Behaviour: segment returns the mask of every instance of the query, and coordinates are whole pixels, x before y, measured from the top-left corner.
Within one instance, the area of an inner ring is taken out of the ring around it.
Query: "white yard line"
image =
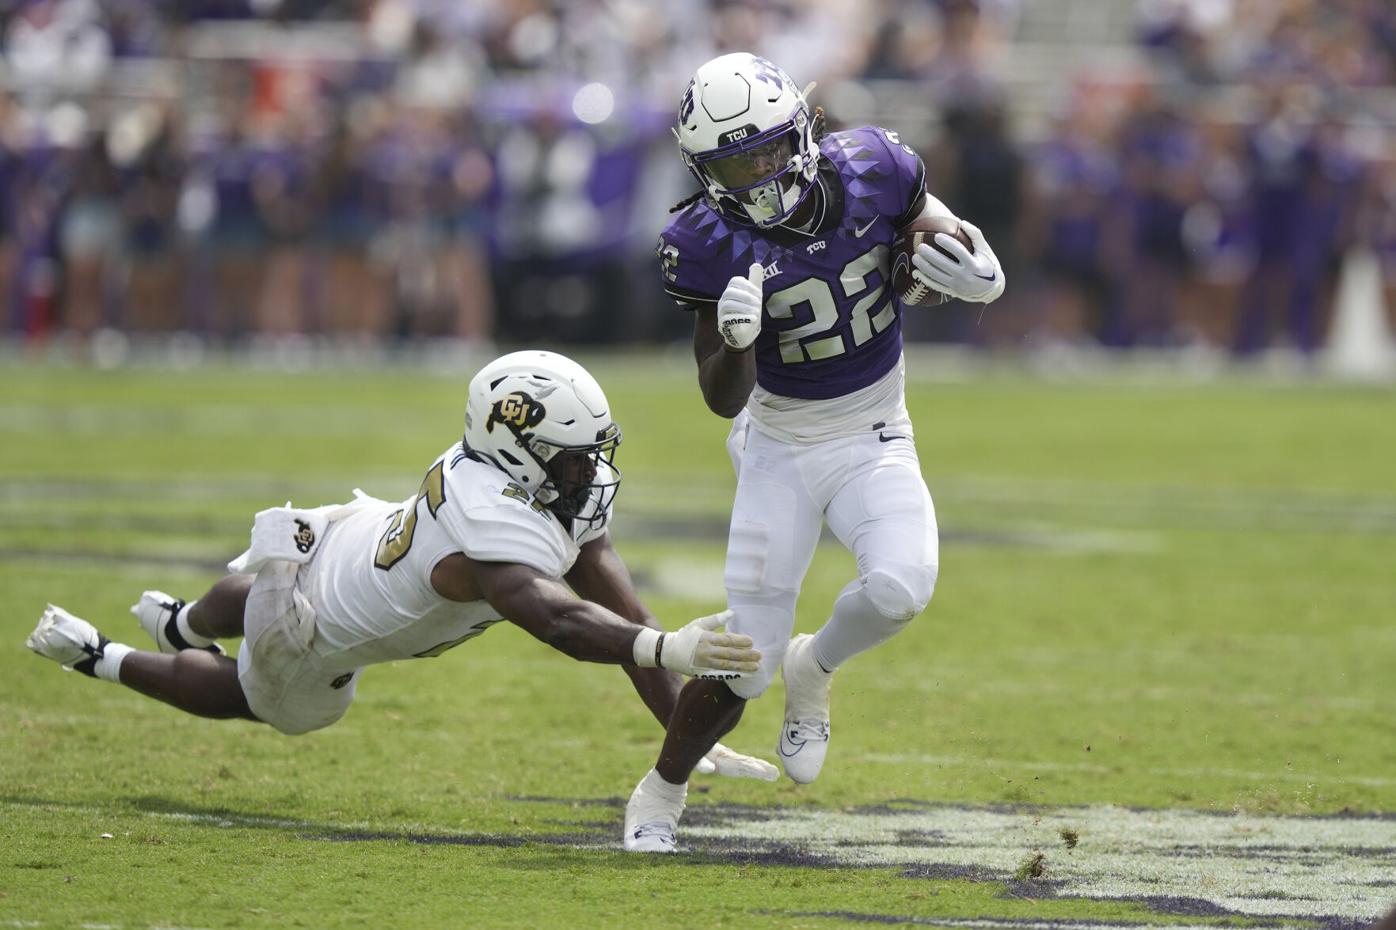
[[[1058,898],[1139,899],[1163,910],[1173,900],[1182,912],[1189,902],[1201,901],[1236,914],[1258,918],[1372,920],[1387,912],[1396,896],[1396,819],[1348,817],[1275,817],[1239,814],[1221,815],[1179,810],[1130,810],[1117,807],[1001,809],[930,806],[891,809],[868,813],[785,808],[762,811],[758,818],[714,808],[681,832],[681,841],[716,840],[751,850],[796,850],[832,864],[943,867],[950,875],[961,869],[1010,881],[1028,857],[1041,852],[1045,886]],[[1067,849],[1066,835],[1075,838],[1075,848]]]
[[[1055,771],[1109,774],[1115,771],[1117,767],[1094,763],[1062,763],[1041,761],[975,758],[928,754],[884,753],[871,753],[859,756],[856,761],[903,766],[911,764],[944,767],[1007,769],[1050,772]],[[1257,771],[1210,767],[1135,767],[1131,769],[1137,773],[1182,778],[1224,777],[1255,781],[1291,781],[1315,784],[1348,784],[1372,787],[1385,787],[1396,785],[1396,777],[1366,775],[1303,773],[1286,770]]]

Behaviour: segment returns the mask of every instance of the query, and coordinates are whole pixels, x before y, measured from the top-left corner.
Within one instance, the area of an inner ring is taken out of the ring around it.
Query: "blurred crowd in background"
[[[695,67],[710,56],[738,49],[765,54],[814,91],[832,127],[873,123],[896,129],[926,158],[930,190],[985,231],[1009,274],[1009,294],[987,313],[961,305],[906,316],[910,338],[1000,347],[1076,344],[1133,347],[1203,346],[1240,355],[1278,346],[1311,353],[1322,344],[1346,260],[1374,254],[1385,269],[1387,307],[1396,307],[1396,9],[1389,0],[1145,0],[1129,5],[1113,37],[1040,29],[1045,20],[1112,8],[1099,1],[939,0],[575,0],[8,0],[0,15],[0,332],[32,344],[115,331],[137,337],[177,334],[226,346],[257,338],[321,338],[370,345],[444,337],[469,341],[602,343],[686,339],[691,322],[662,295],[653,245],[672,205],[694,190],[669,132],[677,99]]]

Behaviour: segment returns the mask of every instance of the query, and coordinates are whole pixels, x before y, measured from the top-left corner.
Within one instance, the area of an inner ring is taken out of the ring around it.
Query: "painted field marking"
[[[1266,928],[1316,925],[1331,930],[1352,930],[1380,917],[1396,902],[1396,815],[1291,817],[1109,807],[973,808],[908,801],[839,811],[803,808],[694,805],[679,830],[682,851],[808,866],[891,867],[913,876],[1007,882],[1015,895],[1139,902],[1162,914],[1211,918],[1245,917]],[[340,841],[407,839],[417,843],[509,846],[537,843],[603,850],[619,848],[619,822],[613,831],[517,836],[461,832],[423,824],[331,823],[232,813],[145,811],[140,816],[228,827],[271,827],[303,832],[302,839]],[[999,917],[922,919],[900,915],[809,912],[813,915],[879,923],[935,924],[939,926],[1109,930],[1113,925],[1097,922],[1013,920]],[[112,813],[93,806],[12,802],[0,805],[86,816]],[[534,798],[510,798],[515,801],[617,808],[617,800]],[[1024,862],[1040,857],[1040,874],[1028,880],[1020,875]]]
[[[929,754],[869,753],[858,757],[859,761],[879,764],[1018,769],[1037,771],[1085,772],[1107,774],[1115,772],[1116,767],[1092,763],[1070,763],[976,758]],[[1252,771],[1207,767],[1160,767],[1152,766],[1132,769],[1142,773],[1184,778],[1223,777],[1255,781],[1276,780],[1318,783],[1350,784],[1371,787],[1384,787],[1396,785],[1396,777],[1305,773],[1286,771]]]
[[[1335,928],[1380,918],[1396,900],[1396,817],[1286,817],[1171,810],[1134,810],[1112,807],[994,809],[918,804],[839,812],[793,808],[759,809],[690,808],[679,841],[695,851],[739,848],[747,852],[793,853],[831,865],[878,865],[912,869],[917,874],[1013,881],[1026,860],[1040,852],[1042,875],[1031,882],[1053,897],[1141,901],[1164,913],[1251,917],[1265,921],[1315,920]]]

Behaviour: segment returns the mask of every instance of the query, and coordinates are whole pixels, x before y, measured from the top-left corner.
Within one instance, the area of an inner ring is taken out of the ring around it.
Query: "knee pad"
[[[867,596],[879,614],[890,620],[906,623],[923,611],[931,599],[937,575],[936,566],[889,566],[870,570],[864,580]]]

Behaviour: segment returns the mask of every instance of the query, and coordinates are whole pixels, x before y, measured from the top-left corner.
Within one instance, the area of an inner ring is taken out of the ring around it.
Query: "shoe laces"
[[[807,720],[793,720],[786,723],[788,740],[793,743],[814,742],[825,742],[829,741],[830,721],[826,719],[819,720],[809,719]]]

